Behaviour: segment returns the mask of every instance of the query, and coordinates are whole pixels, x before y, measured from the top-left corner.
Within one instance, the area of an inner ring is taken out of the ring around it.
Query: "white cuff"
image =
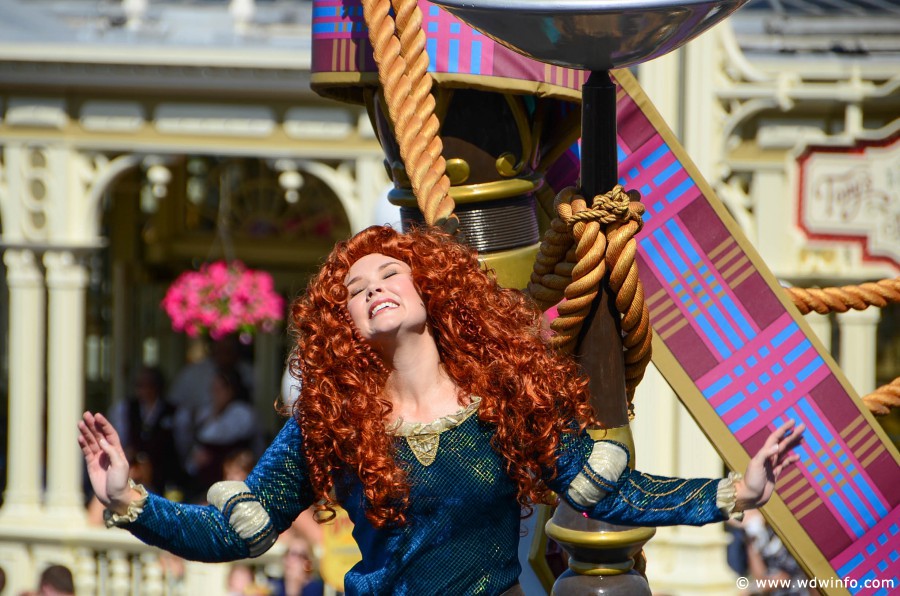
[[[717,489],[716,502],[716,506],[725,516],[740,521],[743,517],[744,511],[734,512],[734,508],[736,504],[736,490],[735,483],[743,480],[743,475],[735,472],[730,472],[728,476],[719,481]]]
[[[115,513],[108,509],[105,509],[103,515],[105,524],[108,529],[114,526],[123,527],[135,521],[142,512],[148,497],[148,493],[146,489],[143,485],[135,483],[133,479],[129,479],[129,487],[135,490],[140,494],[139,498],[129,503],[126,513],[122,515]]]
[[[277,536],[272,527],[270,517],[245,483],[240,481],[221,481],[212,485],[208,491],[207,498],[208,502],[219,509],[239,536],[247,543],[251,557],[259,556],[266,551],[275,543]]]
[[[628,452],[617,444],[607,441],[599,441],[594,444],[593,449],[582,471],[573,479],[568,488],[567,493],[572,501],[582,507],[590,507],[596,504],[612,490],[628,463]]]

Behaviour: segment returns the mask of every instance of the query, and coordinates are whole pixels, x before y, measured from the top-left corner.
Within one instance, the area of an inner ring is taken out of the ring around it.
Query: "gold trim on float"
[[[587,430],[588,434],[594,441],[603,440],[612,440],[623,444],[627,447],[630,456],[628,465],[631,469],[635,468],[636,452],[631,426],[627,424],[622,426],[609,428],[596,428]]]
[[[582,562],[574,558],[570,558],[568,565],[571,570],[579,575],[594,576],[611,576],[620,575],[630,572],[634,567],[634,560],[630,558],[618,564],[609,562],[599,563]]]
[[[547,535],[561,544],[572,544],[584,547],[596,547],[608,549],[615,548],[623,548],[648,541],[656,534],[656,528],[650,527],[639,527],[626,530],[607,532],[591,532],[564,528],[555,524],[551,519],[545,526]]]
[[[533,264],[540,244],[534,244],[528,246],[489,253],[479,253],[479,259],[484,267],[493,269],[498,283],[503,287],[521,290],[527,286],[533,269]]]
[[[525,178],[519,178],[507,180],[500,180],[463,186],[452,186],[449,190],[449,194],[457,204],[465,204],[483,202],[491,200],[513,197],[532,192],[543,183],[542,177],[536,176],[531,179]],[[388,199],[391,204],[402,207],[414,207],[418,206],[416,199],[411,189],[401,188],[394,188],[389,193]]]

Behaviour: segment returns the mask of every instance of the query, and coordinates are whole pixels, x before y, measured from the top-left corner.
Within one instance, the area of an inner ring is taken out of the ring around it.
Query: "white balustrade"
[[[185,562],[156,548],[145,545],[123,530],[90,526],[74,527],[60,527],[47,524],[14,528],[0,527],[0,566],[6,572],[8,593],[18,593],[36,588],[40,573],[50,564],[64,564],[72,571],[77,595],[84,596],[189,596],[196,594],[207,596],[225,596],[229,565]],[[277,568],[284,548],[277,544],[273,549],[258,558],[241,563],[251,565],[256,576],[264,576],[267,566]]]

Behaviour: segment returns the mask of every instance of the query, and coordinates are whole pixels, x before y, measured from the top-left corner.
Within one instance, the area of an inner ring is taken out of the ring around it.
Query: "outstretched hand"
[[[736,488],[736,511],[761,507],[770,499],[774,491],[776,482],[782,471],[791,464],[799,460],[799,455],[792,451],[800,442],[805,425],[801,423],[794,428],[795,421],[791,420],[775,430],[749,462],[742,481],[738,482]]]
[[[128,504],[141,496],[129,486],[129,464],[117,432],[108,420],[101,414],[85,412],[82,419],[78,424],[79,431],[78,442],[82,450],[93,489],[99,501],[110,510],[121,514],[128,510]]]

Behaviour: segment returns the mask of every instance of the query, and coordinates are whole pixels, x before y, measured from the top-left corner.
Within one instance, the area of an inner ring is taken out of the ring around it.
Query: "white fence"
[[[123,530],[67,524],[13,524],[7,518],[0,528],[0,564],[6,575],[6,587],[0,595],[14,595],[36,589],[40,573],[50,565],[63,564],[73,572],[77,596],[226,596],[230,564],[208,564],[184,561],[155,548],[145,545]],[[257,575],[279,575],[282,546],[277,544],[261,557],[240,562],[251,566]]]

